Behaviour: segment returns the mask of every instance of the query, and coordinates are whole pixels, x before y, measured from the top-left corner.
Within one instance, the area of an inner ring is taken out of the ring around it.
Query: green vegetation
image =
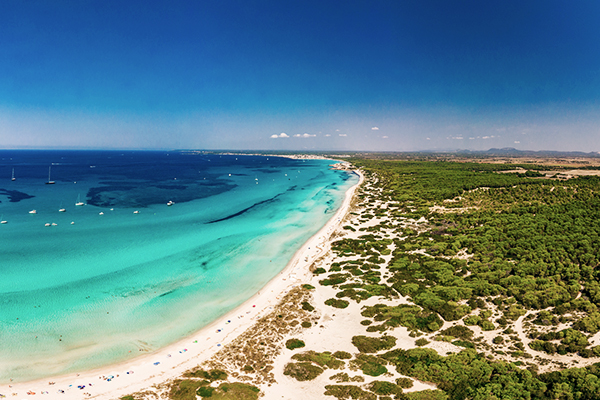
[[[315,379],[318,376],[323,373],[326,368],[337,369],[344,367],[345,363],[337,358],[329,352],[324,352],[320,353],[313,351],[309,351],[303,353],[295,354],[292,358],[295,362],[288,363],[284,369],[284,374],[292,377],[300,381],[306,381]]]
[[[286,348],[290,349],[288,350],[293,350],[299,348],[305,347],[305,343],[301,340],[297,339],[290,339],[286,341]]]
[[[205,381],[189,380],[176,380],[172,385],[169,394],[169,399],[174,400],[196,400],[196,393],[199,387],[207,385],[209,382]]]
[[[215,369],[209,371],[205,371],[201,369],[194,370],[188,371],[182,375],[187,378],[200,378],[205,379],[211,382],[218,380],[223,380],[227,379],[227,373],[223,371]]]
[[[370,355],[364,354],[360,354],[355,359],[350,361],[351,367],[355,367],[361,370],[365,374],[371,376],[379,376],[387,372],[387,368],[385,366],[387,363],[386,359]]]
[[[333,353],[333,355],[334,357],[340,359],[351,359],[352,357],[353,356],[349,353],[344,351],[337,351]]]
[[[381,395],[390,395],[394,394],[394,395],[402,393],[402,389],[397,385],[393,383],[385,381],[373,381],[368,387],[370,391],[376,394]]]
[[[342,309],[348,307],[349,303],[348,301],[336,299],[335,299],[332,298],[325,301],[325,305],[331,306],[336,308],[340,308]]]
[[[325,367],[335,369],[343,368],[344,362],[335,357],[334,355],[329,352],[324,352],[320,353],[313,351],[308,351],[300,354],[296,354],[291,358],[298,361],[309,361],[315,363],[321,367]]]
[[[352,339],[352,344],[362,353],[374,353],[378,352],[382,350],[388,350],[395,346],[396,342],[396,338],[392,336],[384,336],[380,338],[373,337],[359,336],[354,336]]]
[[[411,379],[407,378],[397,378],[396,381],[396,383],[399,387],[404,388],[409,388],[413,387],[413,382]]]
[[[213,394],[215,390],[215,388],[208,386],[202,386],[197,390],[196,394],[201,397],[204,398],[212,397]]]
[[[333,396],[338,399],[350,399],[365,400],[377,400],[378,396],[374,394],[364,390],[357,386],[351,385],[328,385],[324,387],[326,390],[325,395]]]
[[[315,308],[307,301],[305,301],[300,304],[302,304],[302,308],[303,310],[311,312],[314,311]]]
[[[358,199],[365,208],[360,214],[361,221],[386,215],[391,221],[360,229],[362,236],[337,240],[332,245],[333,252],[343,258],[332,265],[329,272],[319,269],[320,284],[334,287],[339,292],[324,304],[341,308],[377,295],[390,300],[402,295],[414,304],[378,304],[363,308],[361,313],[366,319],[360,322],[368,332],[383,332],[403,326],[416,338],[425,333],[464,348],[459,353],[442,356],[429,348],[393,349],[396,342],[388,337],[354,336],[353,343],[361,353],[350,361],[350,367],[371,376],[382,376],[392,367],[402,375],[436,384],[439,389],[401,394],[401,388],[413,381],[407,378],[393,382],[377,381],[362,387],[350,385],[328,385],[326,394],[342,399],[385,399],[393,397],[406,400],[563,399],[600,399],[600,364],[537,375],[537,364],[527,364],[526,348],[550,354],[575,354],[581,357],[600,357],[600,346],[591,347],[588,338],[600,330],[600,177],[589,176],[565,180],[546,179],[540,170],[552,168],[526,164],[495,164],[415,160],[391,161],[352,159],[353,164],[362,168],[368,177],[376,175],[376,190],[359,193]],[[524,325],[529,339],[522,343],[512,326],[526,314]],[[473,335],[478,328],[484,331],[495,331],[491,344]],[[496,353],[519,360],[512,362],[493,360]],[[335,374],[337,383],[350,382],[349,375]],[[445,321],[458,321],[456,325],[440,331]],[[373,207],[374,201],[388,203],[384,208]],[[429,343],[427,339],[418,338],[417,347]],[[499,173],[521,168],[523,173]],[[386,266],[384,256],[390,255],[392,260]],[[304,361],[316,367],[321,365],[311,361]]]
[[[440,331],[441,335],[450,336],[461,339],[465,340],[469,340],[473,337],[474,333],[472,330],[467,327],[459,325],[455,325],[444,330]]]
[[[427,390],[407,393],[397,398],[404,400],[448,400],[448,396],[444,392],[440,390],[431,390]],[[495,398],[490,398],[493,399]]]
[[[235,383],[223,383],[208,396],[202,398],[209,398],[212,400],[258,400],[260,391],[257,387],[247,384],[237,382]]]
[[[416,330],[426,332],[435,332],[440,328],[443,322],[436,312],[425,311],[420,307],[403,304],[396,306],[390,306],[379,304],[371,307],[367,307],[361,312],[361,316],[373,318],[377,321],[383,321],[382,325],[383,330],[393,327],[404,326],[412,330]]]
[[[352,377],[351,377],[346,373],[341,372],[333,375],[328,379],[336,381],[337,383],[348,382],[364,382],[364,378],[363,377],[359,375]]]
[[[300,381],[309,381],[314,379],[322,373],[324,372],[324,369],[309,362],[302,362],[300,363],[289,363],[285,365],[284,371],[284,375],[288,375]]]

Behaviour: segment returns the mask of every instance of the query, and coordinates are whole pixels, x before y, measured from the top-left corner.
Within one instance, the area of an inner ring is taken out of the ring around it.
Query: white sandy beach
[[[297,251],[283,271],[250,299],[243,304],[191,336],[151,354],[144,355],[122,363],[79,373],[8,385],[0,385],[0,395],[13,398],[41,398],[78,399],[86,398],[99,399],[116,399],[178,377],[186,371],[209,359],[225,345],[229,343],[253,325],[257,319],[269,313],[285,294],[295,286],[310,279],[312,274],[309,269],[313,262],[323,255],[331,235],[340,225],[349,209],[355,190],[362,182],[364,178],[360,171],[355,171],[360,177],[360,182],[347,191],[342,205],[331,219]]]

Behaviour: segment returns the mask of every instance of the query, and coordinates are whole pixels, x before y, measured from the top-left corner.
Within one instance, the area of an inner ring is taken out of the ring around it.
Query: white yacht
[[[45,183],[47,184],[55,184],[55,181],[52,181],[51,178],[51,167],[50,165],[49,170],[48,182]]]

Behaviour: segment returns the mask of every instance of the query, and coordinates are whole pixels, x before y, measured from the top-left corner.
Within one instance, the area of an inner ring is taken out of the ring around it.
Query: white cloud
[[[375,126],[376,127],[372,127],[371,130],[376,130],[374,131],[379,130],[379,128]]]
[[[294,137],[301,138],[305,138],[316,137],[316,135],[315,134],[311,134],[305,133],[303,134],[295,134]]]
[[[345,137],[348,135],[346,134],[339,134],[340,137]]]
[[[427,140],[431,140],[428,136],[426,139]]]
[[[336,128],[336,132],[339,132],[341,130],[337,129]]]
[[[469,137],[469,140],[473,140],[476,138],[473,137]]]
[[[387,139],[389,137],[387,136],[382,136],[383,139]]]
[[[282,132],[282,133],[278,134],[280,135],[275,134],[271,135],[271,138],[287,138],[290,136],[288,135],[287,134]]]
[[[491,137],[487,136],[483,136],[482,139],[488,139]]]
[[[331,135],[330,134],[326,134],[325,137],[330,137]]]
[[[520,144],[520,141],[514,141],[515,144]]]

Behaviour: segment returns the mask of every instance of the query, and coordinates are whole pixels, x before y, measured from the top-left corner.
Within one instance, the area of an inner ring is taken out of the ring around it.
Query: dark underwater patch
[[[255,207],[256,207],[263,204],[272,202],[278,197],[282,195],[280,194],[277,195],[269,199],[258,202],[249,207],[246,208],[238,212],[222,218],[215,220],[207,222],[207,224],[210,224],[223,221],[228,220],[243,214]]]
[[[0,195],[4,195],[8,197],[9,201],[10,202],[15,203],[17,202],[35,197],[35,196],[22,192],[14,190],[12,190],[0,189]]]
[[[231,190],[238,185],[223,181],[213,182],[197,182],[193,181],[183,182],[178,181],[177,183],[166,182],[154,183],[149,182],[132,184],[110,184],[106,181],[104,186],[90,188],[87,194],[87,203],[91,205],[102,207],[141,208],[156,204],[166,204],[169,200],[178,203],[182,203],[212,196]]]

